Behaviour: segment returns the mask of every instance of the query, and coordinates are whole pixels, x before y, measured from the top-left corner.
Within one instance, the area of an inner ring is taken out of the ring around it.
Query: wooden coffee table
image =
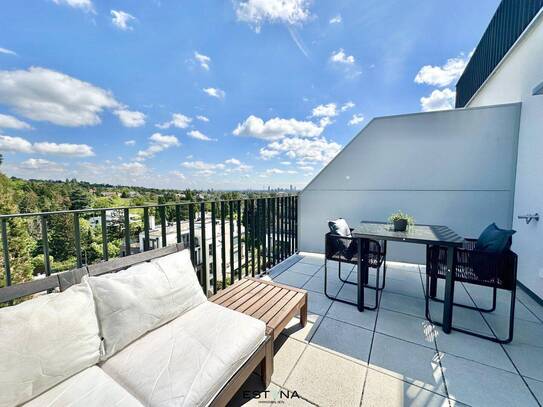
[[[266,323],[268,334],[275,340],[294,316],[299,313],[300,317],[300,324],[304,327],[307,322],[307,291],[269,281],[249,277],[245,277],[231,286],[219,292],[210,298],[212,302],[261,320]]]

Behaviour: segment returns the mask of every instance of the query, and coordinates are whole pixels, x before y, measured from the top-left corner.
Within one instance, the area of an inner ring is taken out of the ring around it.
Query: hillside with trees
[[[73,179],[64,181],[25,180],[4,175],[1,170],[2,157],[0,154],[0,214],[48,212],[97,208],[110,208],[158,204],[237,199],[262,196],[260,192],[228,192],[188,190],[175,190],[101,184],[93,184]],[[37,215],[23,218],[12,218],[7,221],[8,238],[10,257],[10,268],[13,283],[27,281],[44,272],[45,265],[43,251],[41,220]],[[47,217],[47,224],[51,271],[60,271],[75,267],[76,261],[74,234],[74,214],[56,214]],[[79,219],[82,255],[85,264],[91,264],[102,259],[103,247],[101,225],[92,220],[100,216],[100,211],[82,214]],[[119,256],[124,239],[124,224],[121,216],[113,216],[107,222],[108,250],[110,258]],[[130,223],[130,234],[135,239],[143,229],[143,208],[130,209],[130,215],[135,218]],[[5,286],[4,259],[0,249],[0,286]],[[167,209],[166,216],[168,220],[174,219],[175,212],[173,207]],[[181,219],[188,219],[188,206],[182,206]],[[149,214],[156,215],[156,209],[150,207]],[[122,213],[122,211],[108,211],[108,213]]]

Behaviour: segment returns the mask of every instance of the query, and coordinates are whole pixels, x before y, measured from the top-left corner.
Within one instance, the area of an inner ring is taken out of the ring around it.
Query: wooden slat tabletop
[[[305,326],[307,319],[307,291],[268,281],[258,279],[250,277],[246,277],[233,285],[221,291],[210,298],[210,301],[261,320],[266,323],[268,332],[276,338],[295,315],[299,312],[301,325]]]

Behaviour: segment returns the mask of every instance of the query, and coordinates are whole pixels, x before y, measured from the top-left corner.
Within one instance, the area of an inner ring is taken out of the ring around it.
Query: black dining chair
[[[508,343],[512,341],[514,332],[514,316],[517,281],[517,255],[509,249],[498,253],[492,253],[476,250],[476,239],[465,239],[463,247],[455,249],[453,261],[454,282],[462,282],[491,288],[492,292],[492,306],[488,308],[482,308],[453,302],[453,306],[461,307],[487,313],[493,312],[496,308],[497,289],[511,291],[508,337],[503,339],[482,334],[453,326],[454,330],[499,343]],[[429,311],[429,301],[444,302],[437,297],[435,288],[437,279],[445,279],[447,268],[447,249],[439,246],[427,246],[426,284],[425,297],[425,307],[426,319],[434,324],[441,326],[438,322],[432,321]]]
[[[358,260],[357,239],[351,236],[344,236],[329,231],[325,236],[325,252],[324,275],[324,293],[329,299],[357,306],[357,303],[330,295],[327,290],[328,280],[328,261],[334,261],[338,262],[338,277],[344,284],[358,285],[357,282],[353,282],[341,276],[341,267],[342,263],[358,265]],[[375,306],[365,308],[372,310],[376,309],[378,305],[378,299],[379,293],[385,288],[386,268],[386,241],[382,242],[375,240],[368,239],[368,268],[376,269],[376,282],[374,286],[368,285],[369,281],[369,275],[364,276],[364,287],[375,290]],[[382,265],[383,270],[382,283],[380,280],[380,271]],[[351,233],[354,230],[350,229]]]

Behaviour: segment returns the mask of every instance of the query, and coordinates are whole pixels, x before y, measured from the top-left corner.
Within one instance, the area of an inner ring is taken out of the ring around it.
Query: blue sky
[[[284,0],[205,1],[129,0],[110,1],[88,0],[33,0],[6,2],[0,15],[0,151],[4,156],[3,172],[22,177],[61,179],[70,178],[118,184],[176,188],[237,189],[288,186],[302,187],[374,117],[453,107],[454,86],[500,1],[496,0],[345,0],[328,1]]]

